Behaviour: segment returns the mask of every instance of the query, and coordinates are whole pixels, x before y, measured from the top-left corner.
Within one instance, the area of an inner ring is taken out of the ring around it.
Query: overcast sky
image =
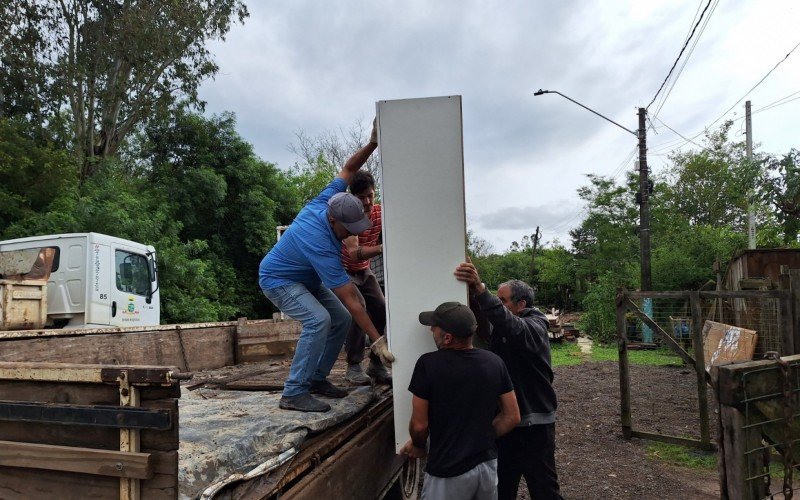
[[[515,1],[349,1],[247,1],[251,16],[241,25],[235,25],[225,41],[211,44],[221,69],[217,77],[203,86],[201,96],[207,103],[207,113],[234,112],[238,118],[238,130],[261,158],[286,169],[298,160],[288,149],[299,129],[311,136],[372,120],[377,100],[453,95],[462,95],[463,113],[466,204],[468,226],[502,252],[540,225],[544,243],[557,239],[569,246],[568,231],[579,225],[584,211],[575,190],[586,184],[586,173],[614,176],[620,181],[631,168],[637,138],[557,95],[532,96],[540,88],[559,91],[634,131],[637,127],[636,109],[648,105],[669,71],[708,0]],[[746,93],[800,42],[800,3],[796,0],[714,0],[674,72],[683,69],[673,87],[672,79],[660,96],[671,90],[661,108],[660,98],[648,109],[664,123],[689,139],[701,132],[747,94],[725,117],[738,119],[744,116],[744,100],[752,100],[754,139],[762,152],[782,153],[800,145],[800,100],[790,101],[800,96],[800,47],[750,93]],[[665,167],[669,151],[686,142],[657,121],[648,136],[650,166],[657,172]],[[741,138],[744,132],[743,120],[736,121],[732,131]],[[771,109],[759,110],[790,95]]]

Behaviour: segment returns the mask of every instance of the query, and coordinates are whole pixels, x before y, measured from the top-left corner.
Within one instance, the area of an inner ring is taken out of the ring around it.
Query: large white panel
[[[377,103],[382,183],[381,199],[383,210],[383,249],[388,320],[387,325],[390,347],[396,358],[393,368],[395,437],[397,449],[409,439],[408,424],[411,413],[411,396],[408,386],[415,363],[421,354],[436,350],[429,328],[418,324],[418,313],[424,310],[431,310],[446,300],[467,303],[467,287],[455,279],[453,273],[457,265],[465,260],[466,245],[461,96],[382,101]]]

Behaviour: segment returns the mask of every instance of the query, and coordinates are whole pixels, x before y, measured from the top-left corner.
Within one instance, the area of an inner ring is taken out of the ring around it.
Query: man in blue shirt
[[[377,146],[377,131],[374,124],[369,143],[357,151],[345,164],[338,176],[304,207],[278,242],[262,260],[259,270],[259,283],[265,296],[284,313],[302,322],[302,329],[290,370],[279,405],[282,409],[313,412],[329,411],[331,406],[310,394],[339,398],[346,396],[347,391],[330,383],[326,378],[337,359],[352,319],[364,330],[373,342],[371,348],[386,364],[395,360],[388,349],[385,337],[379,333],[359,300],[358,292],[341,263],[340,252],[343,238],[361,233],[370,227],[371,223],[357,197],[345,192],[353,174],[361,168]]]

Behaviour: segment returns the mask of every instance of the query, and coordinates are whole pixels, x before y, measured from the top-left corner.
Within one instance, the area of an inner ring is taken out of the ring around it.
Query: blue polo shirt
[[[343,179],[337,177],[314,199],[304,207],[281,238],[262,260],[259,267],[259,284],[262,289],[270,289],[293,283],[301,283],[311,290],[315,290],[321,283],[330,289],[346,285],[350,280],[341,262],[340,254],[341,242],[337,239],[327,218],[327,202],[335,194],[346,190],[347,185]]]

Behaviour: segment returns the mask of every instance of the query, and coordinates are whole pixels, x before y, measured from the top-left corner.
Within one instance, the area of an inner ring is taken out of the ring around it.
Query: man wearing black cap
[[[557,401],[554,389],[549,340],[547,332],[548,322],[545,315],[533,306],[534,293],[530,286],[520,280],[510,280],[500,285],[496,296],[491,294],[481,280],[476,267],[469,261],[458,266],[455,273],[457,279],[468,284],[471,296],[476,303],[478,314],[488,320],[490,327],[490,349],[505,362],[513,382],[521,413],[521,421],[518,426],[498,441],[498,496],[500,500],[516,499],[520,479],[524,475],[531,497],[538,499],[561,499],[555,463],[555,416]]]
[[[497,467],[495,438],[508,433],[520,420],[519,410],[509,375],[503,361],[491,352],[473,347],[472,338],[476,328],[475,316],[467,306],[456,302],[445,302],[434,310],[420,313],[419,322],[429,327],[438,350],[421,356],[416,363],[409,387],[412,396],[412,414],[409,426],[410,438],[400,452],[413,458],[428,456],[422,496],[429,500],[467,498],[476,500],[495,499],[497,494]],[[427,438],[430,437],[430,447],[426,453]]]
[[[284,313],[302,322],[302,329],[290,370],[279,405],[282,409],[312,412],[330,411],[330,405],[315,398],[311,393],[339,399],[347,395],[347,391],[330,383],[326,378],[337,358],[352,320],[356,322],[373,341],[371,348],[386,364],[395,360],[387,348],[386,339],[376,329],[359,300],[358,291],[343,268],[339,253],[343,238],[363,232],[371,226],[360,200],[345,191],[354,173],[362,167],[377,146],[377,131],[373,122],[373,130],[369,143],[360,149],[346,162],[342,171],[320,194],[303,208],[288,229],[261,262],[259,269],[259,283],[265,296]]]

